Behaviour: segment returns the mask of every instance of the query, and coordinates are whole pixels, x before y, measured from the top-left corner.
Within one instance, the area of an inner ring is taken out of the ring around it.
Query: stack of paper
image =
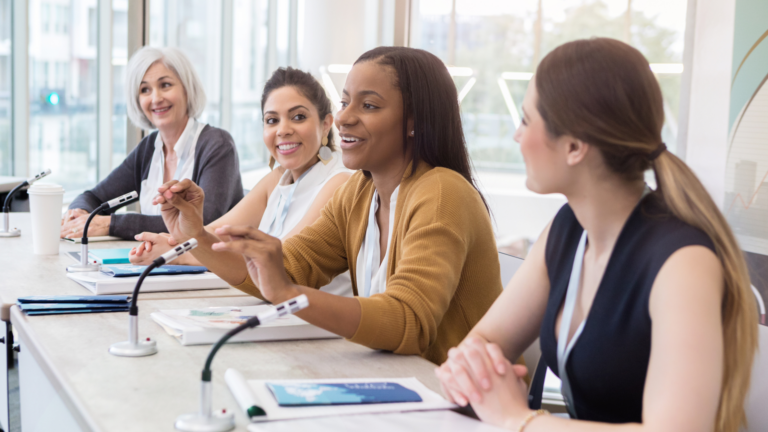
[[[225,333],[243,323],[248,319],[273,307],[268,305],[258,305],[241,307],[214,307],[198,309],[163,310],[151,314],[151,318],[160,325],[171,335],[175,337],[184,345],[212,344],[219,340]],[[310,324],[294,315],[287,315],[274,321],[241,332],[231,338],[229,342],[242,342],[288,340],[341,338],[340,336]]]
[[[213,273],[201,273],[203,274],[180,275],[160,275],[148,277],[142,282],[141,292],[177,291],[211,289],[222,289],[230,287],[227,283]],[[116,294],[131,294],[139,277],[115,277],[99,272],[84,272],[82,273],[67,273],[67,277],[78,283],[97,295]]]

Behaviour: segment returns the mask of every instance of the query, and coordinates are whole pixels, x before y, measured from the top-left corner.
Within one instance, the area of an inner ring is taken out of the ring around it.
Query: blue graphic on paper
[[[388,382],[374,382],[370,383],[331,383],[327,384],[305,383],[286,384],[266,383],[280,406],[302,406],[389,403],[416,402],[421,402],[422,398],[415,392],[396,383]]]

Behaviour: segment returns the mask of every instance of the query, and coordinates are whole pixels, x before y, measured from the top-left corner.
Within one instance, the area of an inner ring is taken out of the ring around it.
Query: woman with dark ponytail
[[[520,431],[702,431],[737,432],[744,422],[744,406],[757,339],[757,316],[745,260],[726,220],[692,171],[660,141],[664,119],[662,93],[647,61],[638,50],[616,40],[599,38],[563,44],[544,58],[531,82],[523,105],[524,119],[515,136],[526,162],[528,188],[538,193],[563,193],[569,200],[552,221],[500,298],[437,372],[447,396],[463,406],[469,402],[482,420]],[[563,381],[562,391],[571,418],[582,421],[565,421],[528,408],[527,389],[522,379],[527,368],[509,363],[539,336],[544,361]],[[644,183],[643,174],[653,168],[658,186],[652,191]]]
[[[371,348],[421,356],[437,364],[444,361],[449,348],[457,345],[486,311],[501,292],[499,262],[489,214],[472,177],[462,129],[456,88],[444,64],[435,56],[423,50],[398,47],[380,47],[365,53],[357,60],[347,77],[337,118],[345,167],[359,170],[334,196],[324,209],[319,220],[284,242],[248,226],[220,228],[217,232],[231,240],[214,245],[214,250],[244,255],[249,271],[235,287],[276,304],[305,293],[310,306],[297,314],[302,319]],[[201,232],[185,228],[186,213],[199,213],[193,200],[171,189],[164,197],[163,215],[172,234],[187,239]],[[355,298],[334,296],[315,290],[335,275],[350,270]]]
[[[261,107],[263,118],[263,139],[270,156],[269,166],[274,169],[268,174],[228,213],[204,227],[201,219],[190,219],[190,229],[203,230],[210,235],[214,235],[215,230],[225,225],[253,224],[266,233],[284,240],[296,234],[319,218],[323,208],[337,190],[351,175],[342,162],[340,153],[334,142],[332,105],[322,86],[311,74],[291,67],[277,69],[265,84],[262,94]],[[178,260],[180,264],[204,265],[223,279],[233,285],[242,282],[248,272],[241,256],[212,252],[209,244],[200,243],[195,254],[186,254]],[[144,243],[131,251],[129,257],[133,264],[147,264],[177,244],[178,238],[145,232],[135,237]],[[343,273],[324,284],[323,290],[339,295],[352,295],[349,273]],[[176,190],[191,188],[201,195],[216,195],[223,191],[202,189],[191,181],[164,184],[161,193],[174,184]]]

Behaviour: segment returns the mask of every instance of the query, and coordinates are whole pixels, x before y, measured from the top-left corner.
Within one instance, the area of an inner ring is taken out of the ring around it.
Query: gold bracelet
[[[530,413],[527,417],[523,420],[518,428],[517,432],[523,432],[523,431],[528,424],[535,418],[541,415],[550,415],[549,411],[543,409],[539,409]]]

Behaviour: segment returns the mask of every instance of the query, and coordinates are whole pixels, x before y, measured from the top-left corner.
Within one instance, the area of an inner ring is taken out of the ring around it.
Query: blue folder
[[[280,406],[305,406],[328,405],[371,404],[413,402],[422,402],[422,398],[414,391],[394,382],[346,383],[272,383],[268,382],[267,385]]]
[[[89,303],[94,303],[127,304],[131,297],[127,295],[112,295],[90,296],[62,295],[63,296],[33,296],[19,297],[17,300],[18,305],[36,303],[43,303],[47,304],[56,303],[74,303],[78,304]]]
[[[206,272],[208,268],[200,266],[172,265],[166,265],[152,270],[148,276],[163,275],[198,274]],[[113,277],[125,277],[140,276],[147,266],[129,265],[121,265],[109,266],[101,266],[101,272]]]

